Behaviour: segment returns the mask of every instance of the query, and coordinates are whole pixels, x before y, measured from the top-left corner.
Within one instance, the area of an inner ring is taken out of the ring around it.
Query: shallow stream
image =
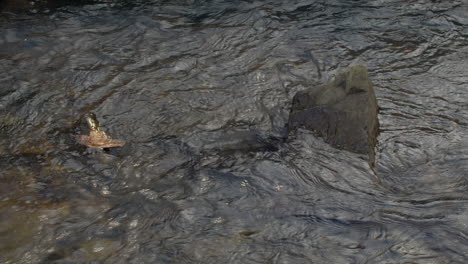
[[[243,1],[174,1],[152,0],[130,4],[120,1],[44,9],[2,10],[0,16],[0,263],[376,263],[468,263],[468,3],[464,1],[343,0]],[[338,73],[355,64],[367,65],[379,105],[380,132],[375,170],[359,155],[335,149],[305,130],[285,141],[286,126],[292,98],[296,92],[330,80]],[[114,138],[128,141],[124,147],[107,150],[91,149],[77,143],[75,136],[88,133],[83,117],[90,112],[96,113],[103,129]]]

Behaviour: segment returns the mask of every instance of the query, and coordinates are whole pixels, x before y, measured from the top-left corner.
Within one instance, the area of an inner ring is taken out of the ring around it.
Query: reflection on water
[[[154,1],[140,1],[131,6],[106,2],[34,12],[3,10],[0,19],[0,262],[7,263],[301,263],[467,263],[468,241],[468,179],[468,121],[467,106],[468,6],[462,1],[305,1]],[[285,141],[285,128],[292,98],[296,92],[329,80],[348,65],[367,64],[379,101],[381,130],[375,172],[358,155],[335,149],[305,131]],[[76,142],[75,136],[89,133],[84,117],[90,112],[98,114],[103,132],[128,142],[124,147],[108,150],[90,149]]]

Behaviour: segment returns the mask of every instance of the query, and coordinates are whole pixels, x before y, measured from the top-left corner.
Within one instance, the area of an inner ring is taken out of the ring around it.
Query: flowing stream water
[[[241,1],[154,0],[134,2],[106,1],[92,4],[16,10],[5,8],[0,15],[0,263],[434,263],[468,263],[468,7],[467,1],[340,0]],[[381,131],[378,141],[376,166],[373,170],[359,155],[335,149],[305,130],[286,140],[286,126],[293,96],[297,92],[328,81],[351,65],[366,64],[377,96]],[[89,133],[83,116],[91,112],[97,114],[103,130],[114,138],[128,141],[124,147],[105,150],[87,148],[76,141],[76,136]]]

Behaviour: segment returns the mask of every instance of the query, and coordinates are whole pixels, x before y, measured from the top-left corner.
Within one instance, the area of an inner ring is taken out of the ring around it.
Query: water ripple
[[[34,1],[38,6],[21,11],[4,4],[0,16],[0,263],[306,263],[466,263],[468,246],[467,221],[468,122],[467,105],[467,5],[462,1],[319,1],[297,0],[281,3],[277,1],[97,1],[90,5],[64,6],[51,1],[47,9],[43,9],[45,1]],[[291,101],[296,92],[330,80],[345,68],[355,64],[367,65],[379,104],[380,134],[375,168],[370,168],[364,156],[335,149],[305,130],[287,138],[287,124]],[[87,149],[76,142],[75,135],[88,133],[84,117],[89,112],[95,112],[105,133],[128,141],[124,148],[107,150]]]

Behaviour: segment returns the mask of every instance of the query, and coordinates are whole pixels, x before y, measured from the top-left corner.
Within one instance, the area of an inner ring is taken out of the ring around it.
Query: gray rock
[[[363,66],[360,65],[349,68],[346,72],[340,74],[331,82],[317,86],[312,87],[307,90],[299,92],[294,96],[290,115],[288,125],[290,135],[299,128],[304,128],[312,131],[316,136],[323,137],[325,141],[336,148],[362,154],[369,154],[369,164],[373,167],[375,160],[375,150],[379,128],[379,124],[377,116],[378,112],[378,107],[374,91],[368,76],[367,68]]]

